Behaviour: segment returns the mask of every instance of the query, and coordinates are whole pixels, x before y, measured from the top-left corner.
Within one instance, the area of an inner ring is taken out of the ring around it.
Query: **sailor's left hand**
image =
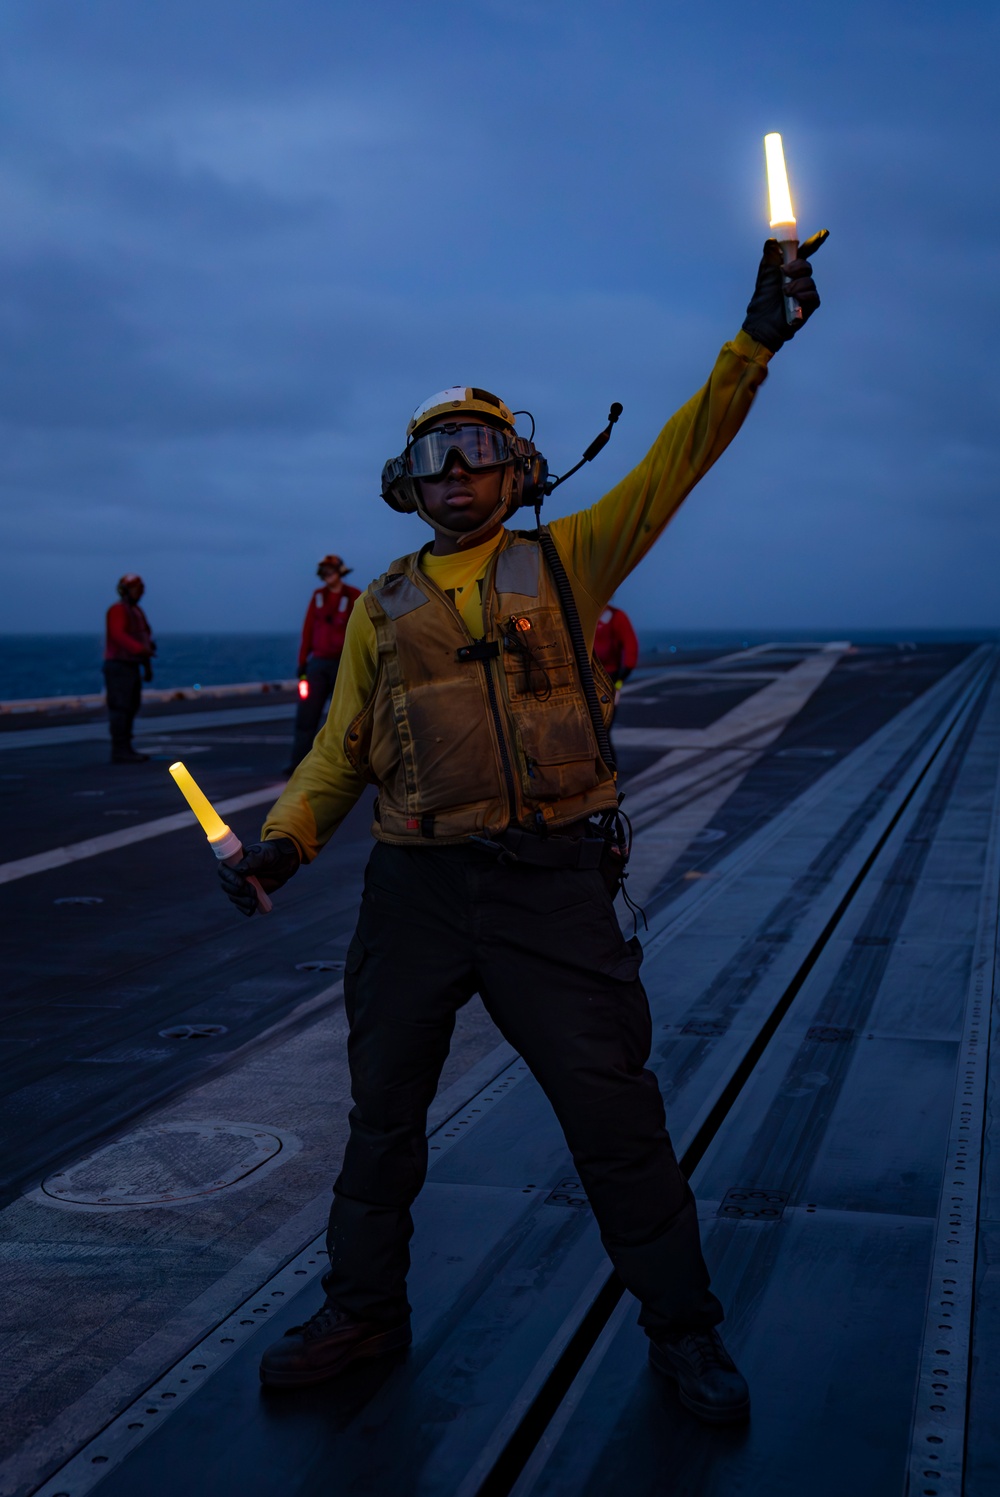
[[[770,238],[765,242],[753,296],[748,306],[743,330],[774,353],[793,337],[821,304],[808,256],[816,251],[825,238],[825,234],[815,236],[801,246],[799,256],[786,265],[782,265],[782,252],[777,240]],[[794,297],[802,310],[802,318],[788,323],[783,299],[787,295]]]

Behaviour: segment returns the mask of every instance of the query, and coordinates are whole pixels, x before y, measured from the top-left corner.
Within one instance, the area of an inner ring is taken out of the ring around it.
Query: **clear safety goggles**
[[[485,425],[457,423],[437,427],[415,439],[405,453],[406,472],[414,478],[431,478],[444,472],[454,450],[469,469],[487,468],[506,463],[514,454],[512,441],[506,432]]]

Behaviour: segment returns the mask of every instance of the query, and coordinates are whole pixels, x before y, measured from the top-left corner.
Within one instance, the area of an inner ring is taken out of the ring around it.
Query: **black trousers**
[[[405,1316],[412,1205],[427,1171],[426,1117],[449,1046],[456,1012],[477,990],[501,1033],[522,1055],[554,1107],[616,1271],[642,1304],[641,1322],[650,1334],[713,1326],[723,1318],[701,1252],[695,1203],[674,1157],[656,1077],[645,1068],[652,1040],[649,1007],[638,973],[642,952],[637,940],[625,942],[600,873],[501,865],[487,852],[469,847],[407,849],[377,843],[368,866],[359,921],[346,961],[345,1000],[350,1025],[349,1054],[354,1104],[342,1170],[335,1184],[328,1239],[331,1267],[324,1281],[330,1299],[360,1318],[389,1322]]]
[[[300,698],[296,712],[294,743],[290,762],[292,767],[297,766],[310,750],[332,695],[340,663],[340,657],[312,657],[307,662],[306,677],[309,687],[309,695],[304,699]]]
[[[128,661],[107,660],[102,668],[105,679],[110,732],[113,750],[128,750],[131,746],[133,723],[141,702],[141,668],[139,664]]]

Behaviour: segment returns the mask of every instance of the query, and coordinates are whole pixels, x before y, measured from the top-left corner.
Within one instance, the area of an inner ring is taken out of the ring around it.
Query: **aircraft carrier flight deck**
[[[252,840],[280,787],[291,740],[291,701],[188,704],[138,720],[146,764],[110,765],[101,714],[0,719],[0,784],[10,860],[0,866],[4,910],[2,1246],[6,1283],[0,1392],[0,1497],[217,1497],[372,1497],[606,1497],[609,1493],[768,1497],[994,1497],[1000,1486],[1000,1074],[995,997],[1000,872],[1000,649],[996,644],[776,640],[751,648],[648,658],[626,686],[613,733],[636,844],[627,888],[646,914],[643,975],[654,1019],[653,1057],[676,1150],[695,1191],[713,1284],[728,1311],[723,1334],[752,1387],[750,1424],[720,1431],[699,1424],[648,1366],[635,1304],[614,1278],[556,1120],[534,1079],[475,999],[462,1013],[429,1127],[430,1176],[414,1212],[412,1349],[306,1391],[262,1390],[256,1371],[262,1347],[321,1303],[325,1219],[348,1123],[343,970],[371,839],[367,796],[319,860],[276,895],[273,916],[243,921],[220,894],[211,855],[166,771],[183,758],[239,835]]]

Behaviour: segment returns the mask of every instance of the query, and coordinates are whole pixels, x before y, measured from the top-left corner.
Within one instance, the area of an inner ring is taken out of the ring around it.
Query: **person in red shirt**
[[[133,723],[141,702],[142,680],[152,680],[151,660],[156,648],[148,621],[138,602],[145,591],[142,578],[136,574],[125,574],[117,584],[119,601],[110,607],[106,616],[106,642],[103,666],[111,741],[111,763],[144,763],[149,756],[136,751],[132,744]]]
[[[596,627],[594,647],[594,653],[613,681],[617,692],[636,666],[639,656],[639,643],[628,616],[622,609],[609,604],[600,616]]]
[[[292,756],[285,772],[291,773],[310,750],[324,712],[332,694],[340,662],[348,619],[360,591],[344,582],[344,578],[351,569],[336,554],[329,554],[320,561],[316,571],[323,585],[314,592],[306,612],[298,657],[299,697]]]

